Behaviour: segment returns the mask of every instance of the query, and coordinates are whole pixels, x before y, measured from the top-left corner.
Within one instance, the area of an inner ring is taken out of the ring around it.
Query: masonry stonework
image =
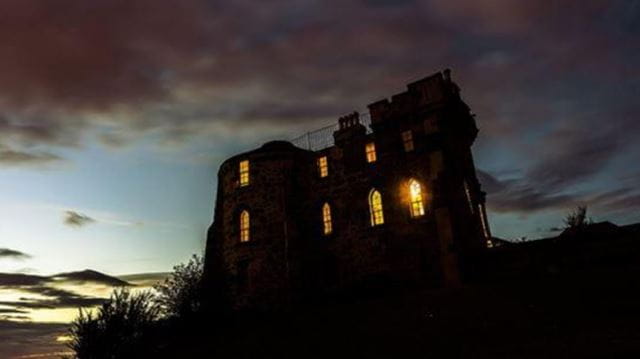
[[[477,179],[471,149],[478,130],[469,108],[460,98],[458,86],[450,79],[450,71],[446,70],[408,85],[407,91],[368,105],[371,118],[369,129],[360,122],[360,115],[355,113],[342,117],[334,134],[334,145],[315,151],[300,148],[287,141],[270,142],[257,149],[228,158],[220,167],[214,221],[209,231],[205,259],[205,276],[209,291],[226,294],[226,302],[235,309],[284,307],[307,297],[373,282],[433,286],[453,286],[465,278],[467,258],[491,244],[489,229],[484,208],[485,196]],[[409,179],[417,181],[422,189],[423,215],[412,216]],[[374,189],[381,194],[384,223],[372,226],[370,196]],[[250,240],[240,241],[240,214],[243,210],[250,214]],[[240,185],[239,162],[247,160],[250,165],[248,186]],[[329,205],[331,213],[331,233],[327,234],[323,228],[323,207]],[[376,162],[368,162],[365,148],[368,143],[375,143]],[[318,167],[318,158],[327,157],[328,175],[321,178]],[[407,148],[408,130],[413,144]]]

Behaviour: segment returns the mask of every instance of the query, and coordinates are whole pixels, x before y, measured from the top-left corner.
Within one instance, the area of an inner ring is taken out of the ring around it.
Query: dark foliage
[[[139,294],[133,294],[126,288],[116,289],[110,298],[95,312],[80,310],[79,316],[73,321],[70,330],[72,340],[69,346],[74,352],[74,358],[81,359],[167,357],[168,353],[174,353],[187,342],[192,328],[197,327],[199,315],[202,311],[202,284],[203,262],[201,257],[194,255],[189,262],[175,266],[173,271],[165,281],[155,286],[155,292],[143,292]]]
[[[592,224],[592,220],[587,217],[587,206],[578,206],[575,210],[568,214],[566,216],[564,220],[565,227],[566,229],[575,230],[581,229],[591,224]]]
[[[155,330],[155,326],[160,314],[160,308],[154,300],[153,294],[149,292],[144,292],[137,294],[132,294],[126,287],[114,291],[110,299],[101,305],[95,314],[81,309],[79,315],[72,323],[70,334],[73,339],[68,346],[75,352],[74,358],[81,359],[124,358],[137,358],[146,357],[153,352],[153,334]]]
[[[189,262],[175,266],[173,272],[161,283],[157,284],[154,288],[158,294],[155,299],[160,307],[163,317],[171,319],[189,320],[201,311],[202,303],[202,291],[203,260],[201,256],[193,255]]]

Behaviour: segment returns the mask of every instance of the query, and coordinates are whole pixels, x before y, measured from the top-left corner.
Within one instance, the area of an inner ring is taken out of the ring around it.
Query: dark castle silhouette
[[[460,89],[451,79],[449,69],[407,85],[407,91],[369,105],[370,121],[356,112],[341,118],[328,147],[307,134],[305,150],[287,141],[272,141],[257,149],[228,158],[220,167],[214,221],[209,231],[206,252],[206,279],[210,290],[226,294],[230,305],[236,309],[286,306],[300,298],[317,293],[354,287],[374,280],[423,286],[456,286],[468,270],[467,259],[492,244],[485,208],[485,195],[477,179],[471,148],[478,132],[473,115],[460,96]]]

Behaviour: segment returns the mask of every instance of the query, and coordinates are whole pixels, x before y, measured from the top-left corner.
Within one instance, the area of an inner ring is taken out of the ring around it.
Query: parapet
[[[388,118],[399,116],[410,113],[414,113],[418,110],[441,102],[452,96],[458,96],[459,88],[451,79],[451,71],[447,69],[407,85],[407,91],[392,96],[391,101],[385,99],[372,103],[368,106],[371,117],[371,123],[374,124],[381,122]]]

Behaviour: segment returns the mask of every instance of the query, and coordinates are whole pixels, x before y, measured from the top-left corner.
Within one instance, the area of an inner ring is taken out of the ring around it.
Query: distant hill
[[[55,280],[60,280],[76,282],[90,282],[109,285],[114,287],[121,286],[130,286],[131,284],[121,279],[111,276],[105,274],[97,271],[86,269],[86,270],[74,272],[60,273],[49,277]]]

